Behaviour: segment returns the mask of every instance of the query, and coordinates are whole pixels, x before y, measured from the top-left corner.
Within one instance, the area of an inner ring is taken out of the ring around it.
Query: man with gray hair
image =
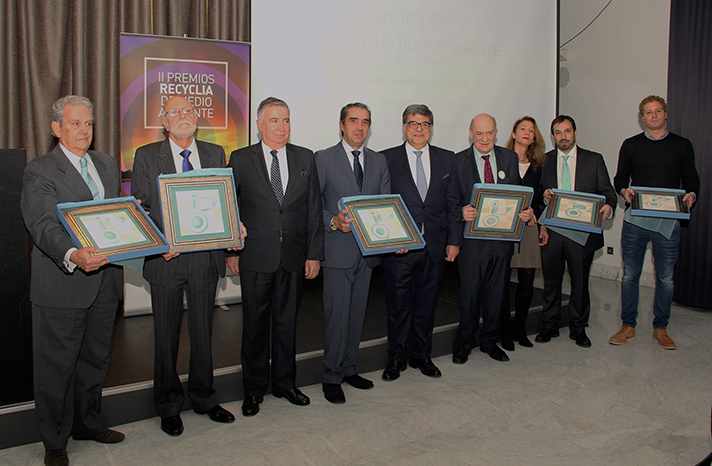
[[[181,253],[172,252],[146,257],[142,276],[150,283],[154,326],[154,404],[161,418],[161,430],[174,437],[183,433],[183,424],[180,415],[184,399],[184,392],[176,366],[183,311],[184,293],[187,301],[187,318],[191,345],[187,393],[197,414],[207,414],[212,421],[226,423],[234,421],[234,416],[219,405],[213,386],[213,367],[211,341],[215,297],[218,279],[226,274],[224,249]],[[139,199],[155,224],[164,232],[157,179],[159,175],[184,172],[202,168],[222,168],[225,164],[225,152],[219,145],[194,139],[198,118],[193,105],[185,97],[173,96],[166,101],[160,113],[168,135],[167,139],[137,148],[133,168],[132,195]]]
[[[103,443],[118,443],[124,439],[124,434],[107,428],[101,409],[101,394],[109,363],[113,325],[123,288],[122,268],[111,264],[107,256],[95,255],[99,250],[94,247],[76,248],[58,218],[56,208],[58,203],[86,201],[119,197],[119,171],[115,160],[107,154],[89,149],[93,134],[93,104],[85,97],[70,95],[57,100],[53,107],[52,130],[59,142],[52,151],[30,162],[24,171],[21,210],[25,224],[33,239],[32,266],[30,299],[32,303],[34,394],[38,429],[46,450],[44,461],[46,465],[68,465],[66,447],[70,435],[76,440],[93,440]]]
[[[406,107],[402,117],[402,128],[406,141],[401,145],[382,151],[388,163],[392,193],[400,194],[426,241],[426,248],[401,255],[392,254],[385,257],[384,261],[388,318],[388,348],[389,362],[382,375],[383,380],[397,380],[410,358],[410,366],[418,369],[425,375],[431,377],[441,377],[441,372],[431,360],[432,340],[435,306],[444,271],[445,261],[453,262],[459,253],[462,235],[461,208],[454,152],[429,145],[434,121],[432,112],[426,105],[414,104]]]
[[[248,232],[244,250],[238,255],[228,256],[228,267],[235,273],[240,273],[242,295],[243,327],[241,354],[244,396],[242,415],[249,416],[257,415],[271,379],[273,395],[278,398],[285,398],[294,405],[303,406],[310,404],[309,398],[296,387],[296,317],[300,302],[304,279],[313,279],[318,275],[323,254],[323,227],[321,216],[322,209],[316,165],[312,151],[288,143],[290,135],[290,109],[284,100],[270,97],[260,103],[257,113],[257,126],[263,138],[259,143],[232,152],[228,166],[233,169],[236,189],[240,198],[241,218]],[[270,340],[270,319],[272,336]]]

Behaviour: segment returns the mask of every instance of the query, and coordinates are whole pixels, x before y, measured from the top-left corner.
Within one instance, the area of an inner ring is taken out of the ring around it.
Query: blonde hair
[[[536,122],[534,118],[528,116],[524,116],[516,121],[513,126],[512,131],[504,147],[514,150],[515,142],[512,135],[520,124],[525,121],[529,121],[533,124],[535,137],[533,142],[528,147],[526,153],[528,159],[534,169],[543,166],[546,160],[545,153],[545,143]]]

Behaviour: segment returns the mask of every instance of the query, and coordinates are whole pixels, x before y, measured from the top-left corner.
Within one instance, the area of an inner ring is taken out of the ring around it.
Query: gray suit
[[[358,356],[358,349],[365,315],[372,270],[380,261],[380,257],[363,258],[352,233],[330,230],[331,221],[339,212],[338,202],[342,197],[360,195],[390,194],[390,179],[386,160],[383,155],[367,148],[362,148],[363,168],[364,172],[362,192],[359,193],[353,170],[341,142],[335,146],[319,151],[315,155],[321,190],[325,233],[324,246],[325,258],[322,263],[324,282],[323,296],[325,317],[325,346],[323,382],[340,384],[345,376],[355,375]]]
[[[154,323],[154,403],[160,416],[164,418],[180,414],[184,399],[183,389],[176,368],[176,363],[183,312],[183,296],[185,291],[188,310],[188,322],[191,345],[189,369],[188,394],[195,410],[202,412],[219,405],[213,387],[213,367],[211,347],[212,323],[216,290],[218,278],[225,275],[225,252],[220,250],[183,253],[167,262],[161,255],[150,256],[145,259],[143,274],[151,286],[151,295]],[[132,195],[141,200],[143,206],[157,226],[164,231],[157,180],[159,175],[177,173],[170,143],[167,139],[140,147],[136,151],[133,169],[132,186]],[[222,147],[206,142],[195,140],[201,168],[223,168],[225,164],[225,155]]]
[[[25,169],[21,205],[22,216],[35,244],[32,256],[31,298],[33,317],[33,346],[35,406],[40,434],[46,449],[58,449],[66,447],[69,435],[87,437],[107,429],[101,411],[101,393],[109,363],[113,324],[122,291],[123,280],[121,267],[107,265],[92,273],[85,273],[77,267],[71,274],[63,264],[64,255],[74,245],[58,219],[56,208],[57,203],[92,200],[92,193],[79,173],[57,145],[53,151],[30,162]],[[107,198],[119,197],[119,171],[114,159],[101,152],[89,151],[86,157],[90,157],[101,179]]]

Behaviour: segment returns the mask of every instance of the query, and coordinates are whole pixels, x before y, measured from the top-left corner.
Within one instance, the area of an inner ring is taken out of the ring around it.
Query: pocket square
[[[447,173],[441,178],[444,179],[445,179],[449,177],[450,175],[451,174]]]

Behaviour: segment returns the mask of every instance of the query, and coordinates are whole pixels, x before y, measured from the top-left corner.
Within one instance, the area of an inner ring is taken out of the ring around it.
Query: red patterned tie
[[[482,157],[484,161],[484,179],[485,183],[495,183],[495,182],[490,162],[489,161],[489,155],[484,155]]]

